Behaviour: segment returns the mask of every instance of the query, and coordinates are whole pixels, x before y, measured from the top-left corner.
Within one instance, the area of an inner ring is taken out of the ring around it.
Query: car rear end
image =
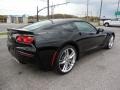
[[[9,52],[16,58],[19,62],[23,64],[25,63],[29,63],[38,65],[43,68],[45,69],[49,69],[49,68],[53,67],[53,62],[55,58],[54,58],[56,54],[56,49],[57,51],[56,45],[53,41],[52,45],[50,42],[48,43],[49,40],[47,38],[49,37],[47,37],[48,35],[44,35],[48,33],[44,33],[42,31],[39,35],[39,33],[32,32],[34,31],[28,31],[20,29],[8,29],[8,37],[7,44]],[[46,36],[46,38],[44,37]]]
[[[18,60],[23,60],[23,62],[29,62],[34,61],[31,59],[35,59],[36,51],[35,42],[34,33],[32,32],[27,31],[23,30],[9,29],[8,30],[8,38],[7,43],[9,52]]]
[[[62,43],[58,41],[60,41],[59,38],[54,38],[57,36],[62,36],[58,31],[54,30],[49,30],[49,27],[56,25],[56,23],[50,20],[47,20],[39,22],[20,28],[18,29],[8,29],[8,38],[7,43],[9,52],[19,61],[22,62],[30,63],[28,62],[36,63],[44,68],[50,68],[54,66],[55,58],[57,54],[56,53],[58,49],[61,44]]]

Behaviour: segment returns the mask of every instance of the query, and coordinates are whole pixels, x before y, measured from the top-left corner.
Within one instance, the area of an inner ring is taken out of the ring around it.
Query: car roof
[[[68,18],[66,19],[50,19],[47,21],[51,21],[53,23],[57,24],[70,22],[75,21],[85,21],[77,18]]]
[[[36,30],[39,28],[44,29],[49,27],[53,27],[53,26],[67,23],[74,21],[84,21],[76,18],[75,19],[71,18],[72,19],[54,19],[44,20],[37,22],[33,24],[22,27],[22,29],[30,31],[37,29]],[[20,29],[21,29],[21,28],[20,27]]]

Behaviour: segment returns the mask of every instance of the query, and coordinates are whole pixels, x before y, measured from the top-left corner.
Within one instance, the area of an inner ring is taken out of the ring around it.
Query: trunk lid
[[[7,29],[8,33],[7,31],[8,37],[8,41],[12,42],[13,43],[18,43],[16,41],[16,37],[19,35],[27,35],[34,36],[34,33],[32,32],[21,29]]]

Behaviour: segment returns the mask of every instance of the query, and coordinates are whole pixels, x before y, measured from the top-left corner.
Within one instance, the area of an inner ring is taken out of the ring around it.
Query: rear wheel
[[[105,23],[104,25],[105,27],[109,27],[109,23]]]
[[[68,45],[70,46],[67,46],[62,49],[61,50],[59,54],[58,58],[56,62],[55,68],[57,72],[61,74],[65,74],[71,71],[73,68],[75,64],[77,56],[76,49],[72,46]]]

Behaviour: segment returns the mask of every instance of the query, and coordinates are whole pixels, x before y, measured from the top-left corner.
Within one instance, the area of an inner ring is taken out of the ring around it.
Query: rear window
[[[46,21],[41,21],[27,26],[23,27],[23,29],[29,30],[29,31],[37,29],[43,29],[52,25],[53,24],[52,21],[48,20],[44,20]]]

